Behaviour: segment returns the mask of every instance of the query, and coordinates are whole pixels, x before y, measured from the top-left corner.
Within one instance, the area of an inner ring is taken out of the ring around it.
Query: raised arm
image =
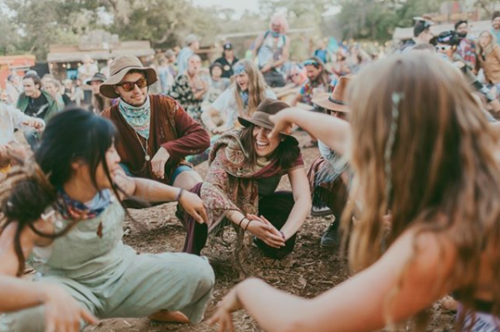
[[[350,126],[348,122],[323,114],[313,112],[305,111],[300,108],[294,107],[282,111],[278,113],[270,118],[275,124],[275,129],[271,132],[270,136],[278,135],[282,131],[290,128],[293,123],[304,129],[332,149],[342,154],[346,152],[350,134]]]
[[[231,323],[228,313],[242,308],[247,310],[264,330],[272,332],[284,331],[347,332],[375,331],[393,322],[400,322],[416,314],[431,305],[443,295],[451,291],[451,286],[444,281],[449,277],[455,260],[453,250],[444,247],[441,241],[432,235],[424,235],[418,243],[419,255],[413,252],[412,234],[406,234],[397,241],[379,261],[338,286],[312,299],[305,299],[277,290],[258,279],[248,279],[235,287],[224,299],[215,315],[211,318],[211,323],[219,323],[219,332],[226,330]]]

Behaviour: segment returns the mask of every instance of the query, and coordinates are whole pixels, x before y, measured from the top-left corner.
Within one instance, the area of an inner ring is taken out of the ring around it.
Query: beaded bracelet
[[[178,194],[177,195],[176,200],[178,203],[181,198],[184,192],[184,189],[181,188]]]

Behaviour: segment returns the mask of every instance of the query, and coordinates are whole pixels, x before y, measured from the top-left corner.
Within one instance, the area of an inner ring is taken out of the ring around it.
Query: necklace
[[[145,146],[143,145],[141,140],[139,136],[135,130],[134,131],[134,132],[138,140],[142,150],[143,150],[145,157],[144,157],[146,162],[148,162],[152,159],[147,151],[149,138],[147,139],[146,140],[146,144]]]

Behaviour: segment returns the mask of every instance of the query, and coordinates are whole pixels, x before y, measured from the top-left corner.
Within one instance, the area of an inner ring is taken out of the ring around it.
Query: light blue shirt
[[[497,39],[497,43],[499,43],[500,45],[500,29],[498,32],[493,29],[492,28],[491,32],[496,38]]]
[[[188,61],[190,57],[194,54],[194,51],[189,47],[184,47],[179,53],[177,60],[178,71],[178,75],[182,75],[187,69]]]

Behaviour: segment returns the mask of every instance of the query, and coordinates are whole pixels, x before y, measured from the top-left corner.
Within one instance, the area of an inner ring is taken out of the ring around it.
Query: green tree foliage
[[[427,13],[437,12],[440,5],[446,0],[340,0],[341,10],[339,18],[344,38],[351,38],[366,39],[382,41],[390,39],[396,27],[404,27],[411,26],[413,22],[412,18],[416,16],[421,16]]]

